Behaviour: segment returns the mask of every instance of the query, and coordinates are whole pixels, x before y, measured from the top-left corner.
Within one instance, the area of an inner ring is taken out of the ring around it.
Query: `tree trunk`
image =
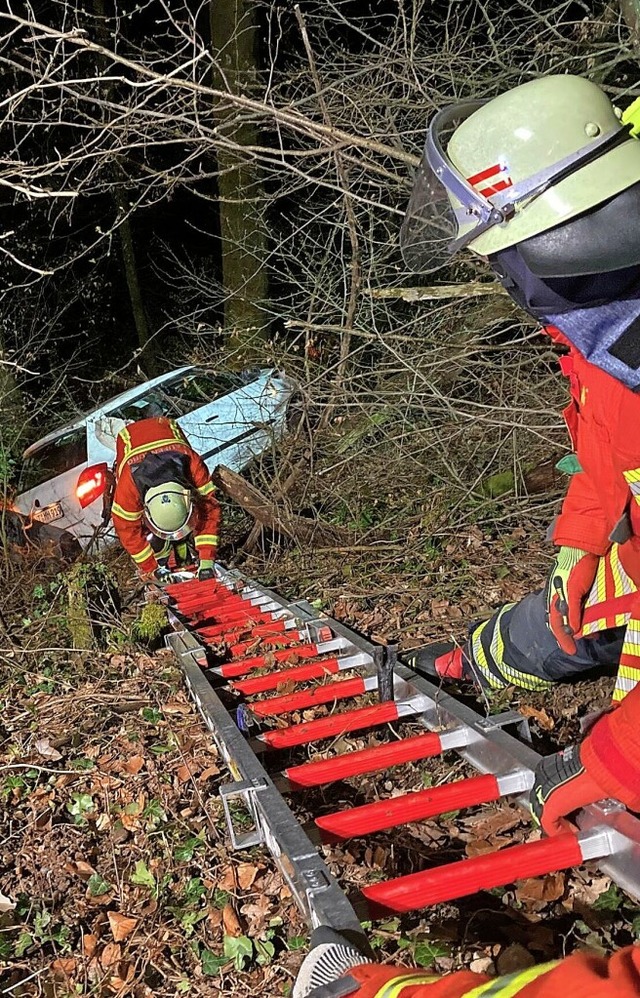
[[[267,239],[263,216],[264,194],[260,170],[250,154],[223,147],[217,153],[220,231],[222,246],[222,281],[224,292],[224,327],[230,338],[229,348],[241,360],[251,355],[252,351],[268,334],[268,316],[265,308],[268,292],[266,265]],[[213,82],[215,86],[236,94],[246,92],[256,76],[256,32],[255,9],[251,0],[210,0],[211,41],[216,65]],[[220,132],[231,145],[250,148],[258,142],[257,128],[253,122],[243,120],[234,107],[219,107]]]
[[[138,273],[131,219],[124,190],[119,183],[125,179],[117,159],[113,164],[113,174],[116,181],[112,196],[119,217],[123,219],[118,226],[118,232],[121,249],[121,257],[128,289],[133,319],[140,351],[140,366],[149,377],[158,374],[155,344],[152,338],[143,299]],[[103,47],[108,48],[113,40],[107,29],[107,17],[104,0],[93,0],[98,39]],[[109,81],[103,86],[108,99],[113,90],[113,82]]]

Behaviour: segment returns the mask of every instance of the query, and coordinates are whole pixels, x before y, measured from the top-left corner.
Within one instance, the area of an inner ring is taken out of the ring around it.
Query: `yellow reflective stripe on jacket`
[[[203,485],[197,488],[197,492],[202,496],[208,495],[215,491],[215,487],[212,482],[208,482]]]
[[[549,972],[561,962],[553,961],[498,978],[481,985],[464,994],[460,998],[514,998],[525,987],[541,976]]]
[[[138,564],[142,563],[150,557],[154,556],[154,552],[148,543],[141,551],[136,554],[132,555],[133,560]]]
[[[130,511],[125,509],[118,504],[114,502],[112,506],[112,514],[116,515],[122,519],[127,521],[134,522],[143,517],[143,510],[135,511]]]
[[[220,538],[216,535],[210,535],[203,534],[195,536],[195,545],[197,548],[203,546],[217,546]]]
[[[184,446],[185,442],[182,438],[173,437],[154,441],[125,451],[125,453],[117,471],[118,476],[121,474],[124,467],[132,458],[150,451],[157,450],[177,443]]]
[[[390,980],[376,993],[375,998],[400,998],[404,989],[408,987],[413,987],[420,985],[433,983],[441,979],[437,976],[417,972],[410,974],[406,974]]]

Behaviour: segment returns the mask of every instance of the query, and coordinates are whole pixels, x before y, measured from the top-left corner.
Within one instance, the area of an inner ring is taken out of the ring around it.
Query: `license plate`
[[[64,513],[60,503],[55,503],[41,509],[34,510],[32,514],[32,518],[40,522],[47,523],[57,520],[63,517]]]

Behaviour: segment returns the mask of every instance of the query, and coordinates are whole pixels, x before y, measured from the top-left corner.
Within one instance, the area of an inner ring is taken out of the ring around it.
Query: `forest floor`
[[[124,635],[112,651],[79,651],[66,648],[53,589],[34,582],[26,567],[8,602],[0,657],[0,995],[98,995],[288,995],[308,936],[282,876],[260,848],[230,855],[217,789],[230,779],[207,730],[187,697],[171,653],[145,650]],[[465,624],[506,599],[515,599],[540,583],[548,555],[524,526],[499,543],[474,528],[450,543],[445,553],[448,569],[439,586],[391,567],[380,573],[379,559],[366,554],[351,556],[346,574],[344,553],[281,551],[276,558],[253,557],[244,567],[247,573],[300,598],[322,599],[324,608],[365,633],[382,638],[401,636],[405,648],[445,635],[464,636]],[[381,959],[447,971],[461,967],[501,974],[588,944],[604,952],[631,941],[640,929],[640,909],[594,868],[529,881],[371,926],[371,940]],[[471,819],[463,812],[323,850],[331,868],[348,887],[418,868],[428,855],[440,862],[532,838],[531,825],[517,808],[506,804],[485,807]],[[613,680],[601,677],[539,695],[508,690],[490,709],[512,702],[529,715],[536,747],[547,752],[578,737],[580,717],[606,703]],[[430,761],[400,768],[381,788],[374,778],[357,783],[365,799],[439,783],[451,774],[446,763]],[[125,617],[141,604],[142,590],[124,581]],[[327,804],[335,807],[349,787],[341,783],[328,794]],[[342,748],[370,745],[375,734],[351,738]]]

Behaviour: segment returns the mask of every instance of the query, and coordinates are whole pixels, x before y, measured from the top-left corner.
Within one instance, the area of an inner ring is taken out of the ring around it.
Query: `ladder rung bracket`
[[[501,795],[497,778],[491,774],[464,779],[442,786],[410,793],[337,812],[315,819],[315,824],[321,831],[323,841],[328,842],[371,834],[401,825],[432,818],[447,812],[487,803],[499,799]]]

